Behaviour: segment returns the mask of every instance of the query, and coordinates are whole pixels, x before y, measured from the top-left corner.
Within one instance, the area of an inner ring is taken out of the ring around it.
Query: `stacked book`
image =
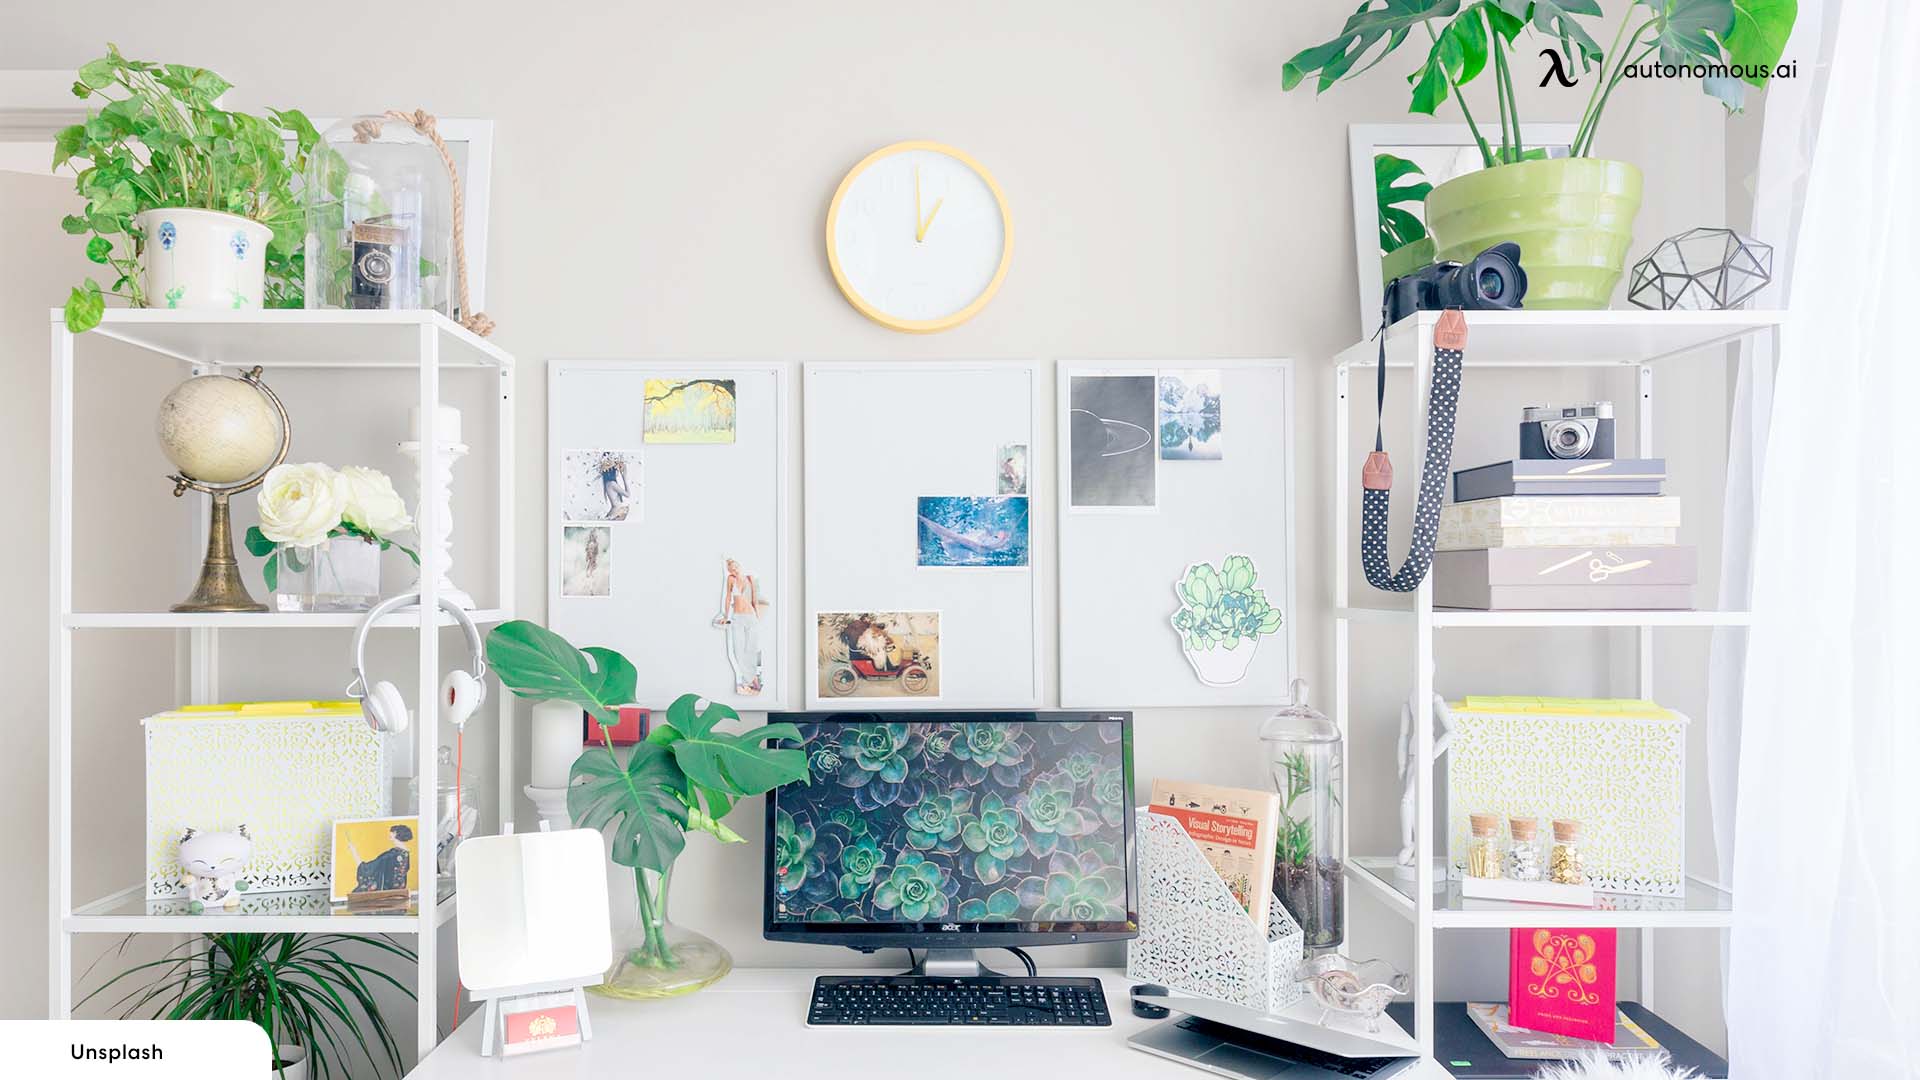
[[[1442,508],[1433,563],[1435,606],[1487,610],[1690,609],[1697,575],[1697,549],[1677,543],[1681,499],[1660,494],[1666,469],[1663,459],[1546,459],[1516,460],[1454,472],[1453,502]]]

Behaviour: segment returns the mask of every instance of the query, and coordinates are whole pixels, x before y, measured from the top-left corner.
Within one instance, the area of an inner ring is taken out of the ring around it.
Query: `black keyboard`
[[[1006,977],[941,978],[902,976],[817,976],[807,1018],[808,1026],[928,1025],[933,1026],[1112,1026],[1100,980],[1092,978]]]

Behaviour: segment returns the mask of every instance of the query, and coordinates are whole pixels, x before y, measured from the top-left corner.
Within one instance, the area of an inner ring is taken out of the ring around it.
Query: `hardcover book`
[[[1472,1003],[1467,1005],[1468,1015],[1502,1054],[1510,1059],[1539,1060],[1574,1060],[1596,1050],[1614,1061],[1656,1055],[1662,1051],[1661,1044],[1621,1010],[1616,1009],[1614,1034],[1611,1042],[1592,1041],[1539,1032],[1516,1026],[1510,1022],[1508,1005],[1499,1003]]]
[[[1156,780],[1152,785],[1149,812],[1169,817],[1178,822],[1258,927],[1268,927],[1280,807],[1277,793],[1179,781]]]
[[[1463,502],[1506,496],[1571,495],[1659,495],[1666,475],[1664,459],[1519,459],[1454,472],[1454,501]]]
[[[1617,932],[1614,928],[1513,928],[1511,934],[1508,1015],[1512,1024],[1536,1032],[1609,1043],[1615,1038],[1616,997],[1615,976]]]

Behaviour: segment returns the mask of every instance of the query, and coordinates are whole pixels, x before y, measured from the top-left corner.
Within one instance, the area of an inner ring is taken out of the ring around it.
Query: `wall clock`
[[[965,152],[935,142],[909,141],[882,147],[858,163],[841,182],[833,198],[826,223],[827,252],[834,278],[852,306],[882,325],[905,332],[930,333],[952,328],[974,316],[989,302],[1006,274],[1012,241],[1012,227],[1003,193],[988,171]]]

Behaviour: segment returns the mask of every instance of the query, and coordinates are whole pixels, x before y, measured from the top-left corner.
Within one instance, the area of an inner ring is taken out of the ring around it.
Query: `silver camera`
[[[1524,409],[1520,430],[1520,459],[1611,459],[1615,457],[1615,424],[1612,401],[1602,401],[1569,406],[1529,406]]]

